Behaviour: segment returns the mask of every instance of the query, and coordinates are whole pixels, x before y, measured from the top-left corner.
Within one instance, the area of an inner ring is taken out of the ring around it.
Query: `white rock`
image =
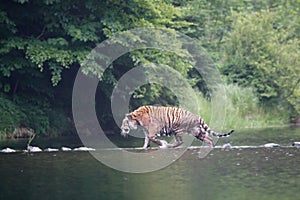
[[[60,150],[53,148],[47,148],[45,149],[44,150],[44,151],[51,152],[56,152]]]
[[[2,149],[1,152],[4,153],[12,153],[16,152],[16,150],[9,148],[4,148],[6,149]]]
[[[68,147],[62,147],[61,150],[64,151],[71,151],[72,149]]]
[[[226,143],[228,144],[224,144],[222,147],[222,149],[227,150],[232,149],[232,147],[230,143]]]
[[[280,147],[280,145],[275,143],[266,143],[268,144],[264,144],[263,146],[268,148],[275,147]]]
[[[162,149],[167,149],[168,147],[168,142],[164,140],[160,140],[160,141],[162,145],[160,146],[158,147]]]
[[[293,142],[292,146],[299,147],[300,147],[300,142]]]
[[[95,151],[95,149],[87,147],[79,147],[72,150],[76,151]]]
[[[40,147],[29,146],[28,149],[29,152],[42,152],[42,149],[38,148]]]

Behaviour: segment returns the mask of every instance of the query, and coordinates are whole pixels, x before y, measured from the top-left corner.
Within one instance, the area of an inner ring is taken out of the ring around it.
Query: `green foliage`
[[[176,97],[172,92],[172,91],[157,84],[147,84],[146,86],[140,87],[136,90],[132,96],[130,104],[132,108],[132,110],[135,109],[141,105],[148,105],[146,104],[154,105],[158,105],[171,106],[171,105],[175,106],[179,106],[179,103]]]
[[[271,104],[280,113],[284,112],[282,108],[296,116],[300,113],[299,43],[300,29],[299,0],[253,1],[194,0],[188,1],[167,0],[163,1],[149,0],[131,0],[127,1],[105,0],[64,0],[15,0],[13,1],[1,1],[0,6],[0,92],[7,94],[0,97],[1,111],[0,131],[8,132],[23,124],[42,134],[53,134],[70,130],[68,119],[71,110],[70,95],[59,90],[68,88],[70,92],[75,69],[96,75],[101,81],[99,85],[99,102],[108,105],[113,88],[120,77],[134,67],[145,64],[161,64],[171,66],[190,82],[192,86],[209,96],[207,87],[203,79],[193,67],[195,63],[189,57],[190,52],[180,51],[182,44],[174,37],[158,39],[160,45],[174,49],[174,52],[166,52],[156,49],[138,49],[119,58],[103,73],[93,66],[83,66],[86,56],[97,44],[122,32],[133,28],[148,27],[160,28],[173,34],[175,29],[199,40],[227,77],[224,77],[231,82],[237,83],[246,89],[231,85],[232,107],[237,107],[238,111],[234,110],[230,113],[245,118],[256,115],[265,116],[266,109],[258,113],[258,104],[263,105]],[[157,84],[152,84],[139,87],[132,97],[132,107],[148,103],[159,104],[178,104],[177,99],[171,91]],[[128,47],[138,43],[143,45],[143,41],[152,41],[162,36],[159,31],[155,35],[146,34],[139,36],[128,34],[124,41],[118,41],[121,46]],[[105,111],[103,119],[110,113]],[[104,61],[106,55],[99,55]],[[204,98],[204,104],[208,105]],[[271,108],[268,112],[273,113]]]
[[[11,134],[15,128],[23,127],[27,127],[33,129],[36,134],[43,135],[58,135],[64,133],[69,132],[73,129],[67,119],[67,115],[64,115],[62,111],[56,109],[54,110],[50,109],[50,104],[47,100],[43,100],[31,97],[22,96],[16,97],[12,100],[4,96],[0,96],[0,115],[1,119],[0,126],[0,135]]]
[[[230,82],[236,82],[243,86],[252,86],[258,94],[260,99],[265,102],[271,99],[277,99],[282,101],[286,101],[293,105],[295,110],[299,113],[299,97],[297,91],[300,85],[300,80],[299,76],[300,70],[300,60],[299,56],[300,50],[300,40],[296,34],[296,28],[291,20],[286,19],[293,16],[281,14],[284,11],[280,10],[271,11],[267,10],[247,14],[234,12],[232,16],[234,19],[233,29],[225,40],[224,50],[225,54],[224,58],[225,60],[222,70],[229,78]]]
[[[19,120],[15,118],[11,120],[12,126],[16,127],[22,123],[40,133],[46,134],[58,124],[63,121],[66,127],[65,120],[53,120],[50,110],[54,110],[52,106],[57,106],[59,101],[65,97],[55,97],[56,89],[50,86],[58,86],[63,76],[64,71],[83,63],[89,51],[105,39],[111,37],[122,31],[137,27],[167,27],[172,28],[188,26],[190,24],[180,19],[182,11],[169,3],[162,1],[149,0],[145,1],[137,0],[123,1],[107,0],[103,1],[89,0],[85,1],[75,0],[60,1],[56,0],[43,0],[39,1],[27,0],[11,1],[1,2],[0,9],[0,80],[1,78],[0,89],[15,100],[11,102],[24,116]],[[156,51],[155,56],[145,55],[141,53],[132,53],[129,58],[121,59],[113,64],[132,67],[142,60],[150,60],[154,62],[164,54]],[[116,74],[121,74],[119,70],[107,70],[101,78],[103,87],[101,89],[104,94],[103,98],[110,98],[112,86],[116,83]],[[158,96],[159,86],[151,86],[154,96]],[[173,55],[166,55],[162,57],[174,62]],[[60,119],[66,119],[66,115],[57,113]],[[180,70],[185,74],[186,68],[181,64]]]
[[[256,94],[251,87],[246,88],[239,86],[235,84],[228,84],[230,85],[225,85],[226,97],[224,100],[226,101],[226,112],[225,116],[224,129],[235,129],[252,128],[275,127],[288,124],[290,119],[289,112],[287,112],[286,108],[282,106],[265,105],[261,105],[258,98]],[[203,95],[199,95],[199,100],[200,114],[206,121],[208,124],[211,117],[211,112],[212,102],[203,97]]]
[[[45,0],[36,2],[29,0],[2,3],[0,16],[0,20],[4,22],[2,32],[4,37],[0,40],[0,77],[10,77],[14,74],[29,68],[31,72],[37,70],[42,72],[46,69],[51,71],[51,83],[56,86],[61,79],[61,72],[75,64],[82,64],[87,52],[93,48],[99,42],[120,32],[131,28],[142,27],[168,27],[172,28],[188,26],[190,24],[183,20],[179,20],[182,14],[181,10],[171,4],[160,1],[148,0],[146,1],[134,0],[124,2],[111,0],[102,1],[90,0],[84,2],[79,0],[72,1],[68,0],[62,2]],[[144,55],[142,54],[132,56],[142,61]],[[157,53],[153,58],[159,58],[160,54]],[[9,80],[6,84],[11,84]],[[10,89],[6,86],[6,90]]]
[[[22,112],[19,110],[18,106],[11,101],[6,97],[4,95],[0,95],[0,120],[1,118],[0,127],[0,138],[1,136],[3,137],[8,133],[13,131],[14,129],[15,128],[19,126],[26,117],[26,115]]]
[[[278,106],[270,105],[264,105],[260,104],[259,100],[256,94],[252,88],[245,88],[234,84],[230,84],[225,86],[227,99],[226,100],[226,114],[227,126],[233,128],[259,128],[263,127],[272,126],[284,125],[289,123],[289,112],[282,107]]]

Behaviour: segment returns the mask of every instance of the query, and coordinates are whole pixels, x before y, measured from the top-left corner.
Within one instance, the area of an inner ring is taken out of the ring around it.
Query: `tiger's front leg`
[[[149,130],[145,128],[143,131],[144,131],[145,137],[144,144],[142,148],[146,150],[150,148],[150,142],[152,142],[160,146],[161,147],[167,147],[168,143],[166,141],[160,140],[156,138],[156,134],[154,130],[155,130],[157,129],[150,128]]]
[[[166,141],[160,140],[155,137],[157,136],[153,136],[149,137],[149,140],[156,144],[160,146],[166,146]]]
[[[145,137],[144,144],[142,148],[146,150],[150,148],[150,140],[148,135],[149,135],[147,130],[145,128],[143,131],[145,135]]]
[[[168,144],[169,145],[166,141],[157,139],[156,136],[156,135],[160,133],[157,131],[161,129],[158,129],[158,128],[154,126],[150,126],[148,132],[148,137],[150,141],[160,146],[160,148],[168,148]]]
[[[143,148],[144,149],[146,150],[150,148],[150,140],[148,136],[146,134],[145,137]]]

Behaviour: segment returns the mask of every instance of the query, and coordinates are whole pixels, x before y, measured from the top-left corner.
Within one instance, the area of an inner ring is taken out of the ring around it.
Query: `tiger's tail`
[[[228,137],[235,131],[233,130],[232,130],[227,133],[218,133],[213,131],[209,129],[209,130],[206,131],[213,136],[220,138],[223,137]]]
[[[210,129],[206,123],[205,123],[203,119],[200,119],[200,124],[205,131],[211,135],[215,137],[221,138],[222,137],[228,137],[235,131],[233,130],[232,130],[227,133],[218,133]]]

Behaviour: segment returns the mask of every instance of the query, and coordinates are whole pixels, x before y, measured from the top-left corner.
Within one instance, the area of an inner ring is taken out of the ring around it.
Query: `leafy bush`
[[[300,81],[299,77],[300,71],[299,47],[300,41],[296,33],[297,27],[292,21],[296,17],[293,12],[287,13],[280,7],[274,11],[266,10],[250,13],[233,13],[233,28],[231,32],[227,34],[225,41],[224,50],[225,53],[223,70],[224,74],[228,76],[230,81],[237,83],[245,87],[252,87],[258,95],[261,102],[266,103],[275,99],[280,103],[283,101],[292,106],[294,111],[299,114],[300,110],[299,104],[300,96],[299,88]]]
[[[45,100],[38,99],[33,97],[23,96],[17,96],[12,100],[2,94],[0,97],[0,116],[1,120],[0,125],[0,136],[3,137],[8,134],[12,134],[16,128],[23,127],[27,127],[34,130],[35,133],[41,135],[57,135],[62,134],[68,131],[72,131],[72,127],[68,120],[67,121],[67,116],[62,113],[64,112],[57,110],[59,109],[51,110],[50,103]]]
[[[0,120],[1,118],[0,125],[0,137],[4,137],[7,133],[11,132],[17,127],[21,124],[21,123],[26,117],[26,116],[23,112],[19,110],[18,106],[17,106],[5,96],[4,95],[0,95]]]

